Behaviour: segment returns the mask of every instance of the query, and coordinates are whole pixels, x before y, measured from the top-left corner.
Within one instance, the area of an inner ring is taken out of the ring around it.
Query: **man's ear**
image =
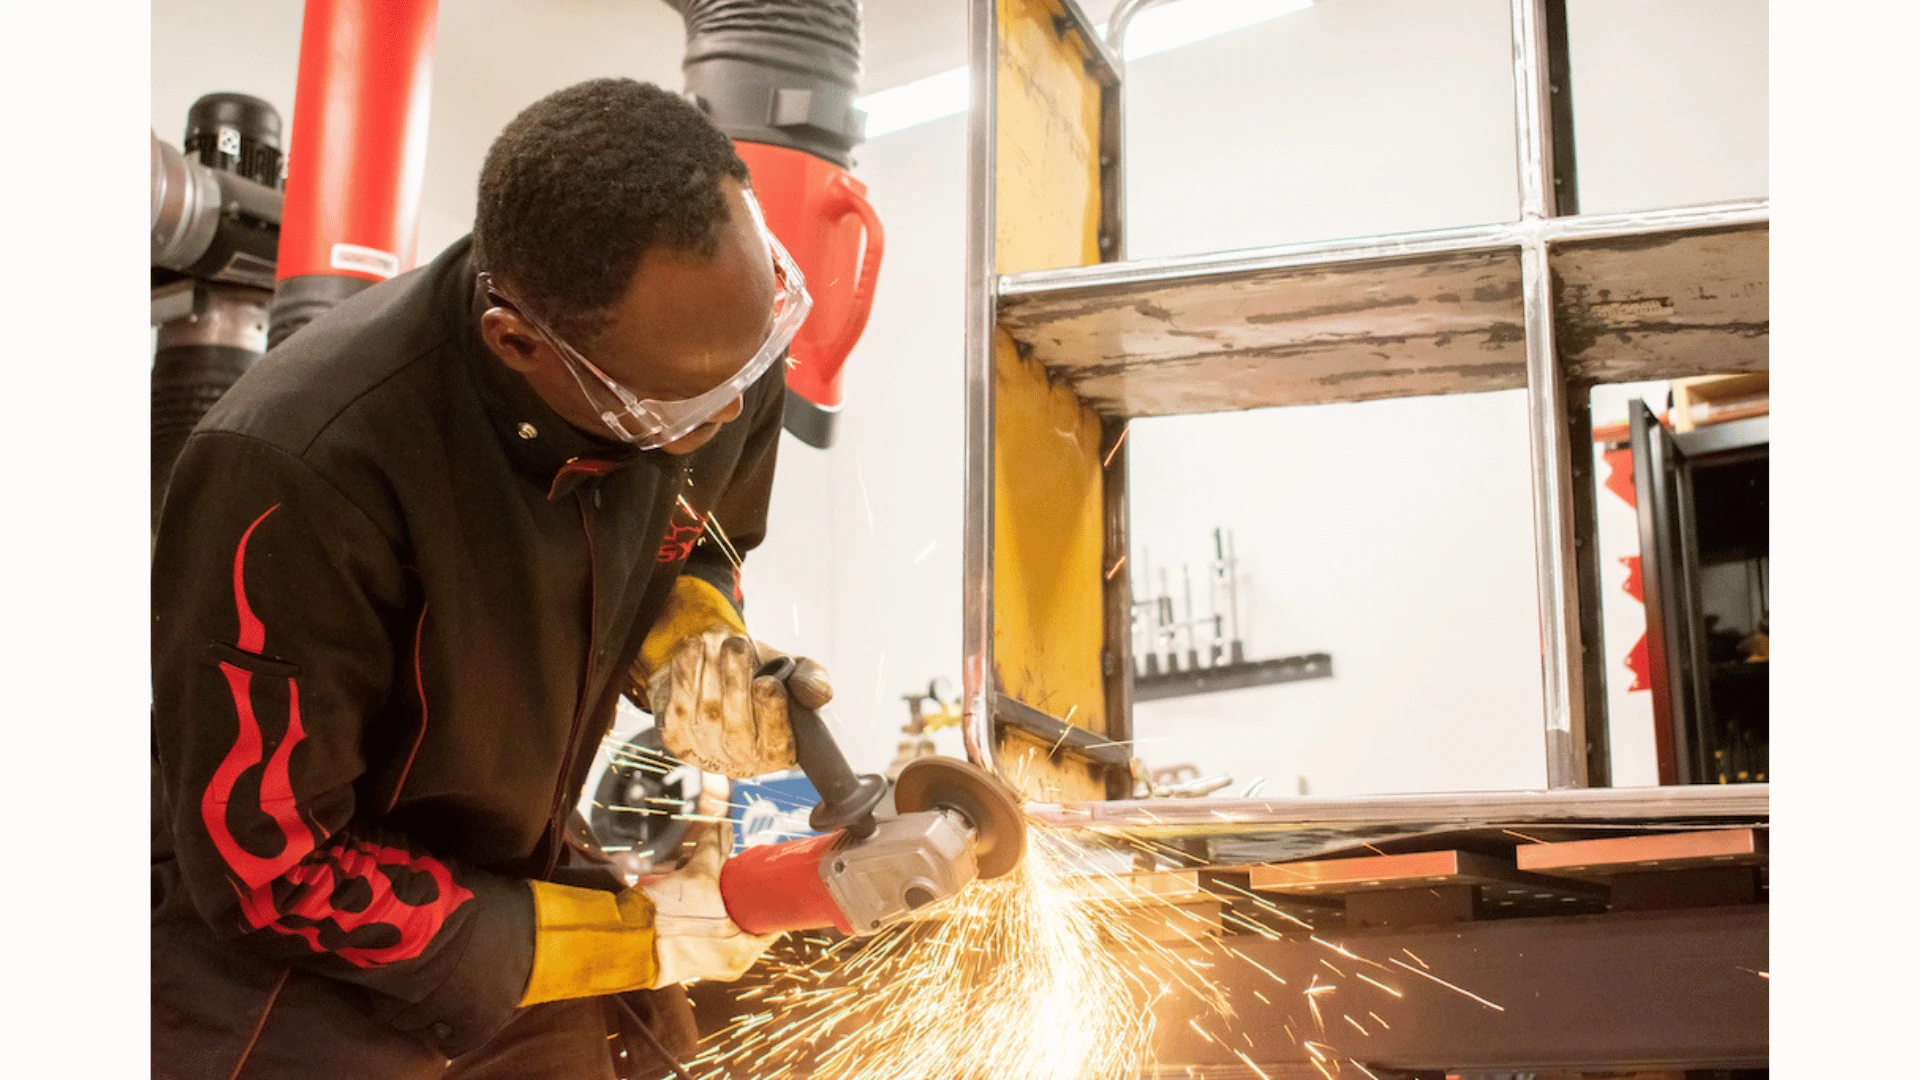
[[[535,333],[515,311],[494,305],[481,315],[481,336],[491,351],[508,367],[523,374],[529,374],[539,366],[540,342]]]

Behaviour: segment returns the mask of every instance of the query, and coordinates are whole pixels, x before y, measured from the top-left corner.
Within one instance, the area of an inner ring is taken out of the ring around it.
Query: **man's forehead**
[[[691,396],[712,389],[749,362],[770,334],[777,288],[769,249],[736,195],[733,213],[710,252],[668,248],[648,250],[600,339],[609,363],[623,370],[608,372],[637,392],[644,390],[675,397]]]

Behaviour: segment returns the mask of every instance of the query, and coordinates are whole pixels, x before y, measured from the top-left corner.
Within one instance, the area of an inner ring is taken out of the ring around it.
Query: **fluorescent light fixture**
[[[871,139],[936,119],[966,112],[969,106],[969,68],[960,67],[858,98],[854,104],[868,113],[865,137]]]
[[[1178,0],[1145,11],[1130,22],[1125,43],[1125,60],[1130,61],[1161,53],[1309,7],[1313,0]],[[967,112],[970,100],[968,68],[961,67],[857,98],[854,104],[868,114],[865,137],[871,139],[942,118]]]
[[[1124,45],[1124,59],[1130,61],[1161,53],[1309,7],[1313,0],[1181,0],[1148,9],[1132,19],[1127,28]]]

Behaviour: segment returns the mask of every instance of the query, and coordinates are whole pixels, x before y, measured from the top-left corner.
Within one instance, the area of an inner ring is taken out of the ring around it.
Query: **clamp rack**
[[[1766,785],[1602,791],[1610,787],[1589,388],[1604,383],[1768,370],[1769,205],[1765,199],[1617,214],[1578,214],[1565,0],[1510,0],[1521,216],[1514,222],[1140,261],[1125,261],[1122,43],[1128,19],[1160,0],[1121,0],[1103,39],[1075,0],[970,0],[964,580],[964,727],[969,755],[1027,792],[1030,814],[1058,828],[1149,838],[1190,855],[1194,908],[1221,907],[1220,880],[1274,895],[1312,893],[1334,944],[1361,949],[1409,932],[1523,994],[1525,1023],[1441,1009],[1391,1035],[1363,1031],[1379,1076],[1451,1068],[1764,1067],[1766,1054]],[[1549,791],[1351,799],[1126,801],[1132,720],[1125,427],[1131,418],[1521,388],[1527,391]],[[1260,1065],[1171,1023],[1157,1048],[1159,1076],[1326,1075],[1249,1009]],[[1222,980],[1257,979],[1299,958],[1283,934],[1250,970],[1221,970]],[[1529,883],[1554,909],[1502,908],[1514,882]],[[1613,870],[1579,844],[1617,846]],[[1370,863],[1387,845],[1414,870]]]

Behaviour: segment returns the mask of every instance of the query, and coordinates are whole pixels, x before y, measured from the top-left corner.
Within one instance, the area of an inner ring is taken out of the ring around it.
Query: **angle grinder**
[[[909,762],[894,784],[895,816],[877,818],[873,812],[887,792],[882,776],[854,774],[821,717],[789,697],[788,711],[799,766],[822,797],[810,815],[810,825],[823,835],[745,849],[724,864],[718,885],[730,918],[749,933],[760,934],[830,928],[852,936],[870,935],[935,901],[958,893],[974,880],[997,878],[1015,869],[1026,851],[1026,822],[1013,795],[993,775],[967,762],[933,756]],[[755,674],[788,681],[795,662],[783,657],[763,665]]]

